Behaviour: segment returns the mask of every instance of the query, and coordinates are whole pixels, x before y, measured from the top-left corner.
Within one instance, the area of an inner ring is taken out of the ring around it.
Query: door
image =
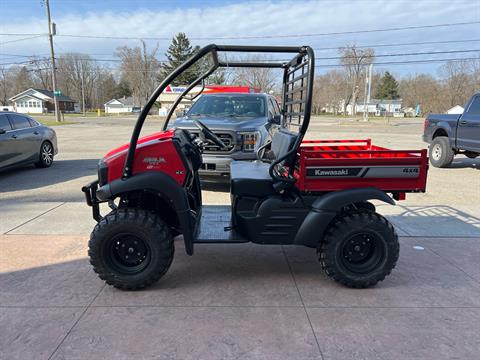
[[[480,152],[480,95],[476,95],[472,100],[463,113],[458,122],[457,129],[457,147],[463,150],[468,150],[476,152]]]
[[[14,132],[13,136],[18,150],[18,156],[15,162],[21,162],[36,161],[39,157],[42,137],[37,127],[33,127],[27,116],[16,114],[8,114],[8,116],[12,125]]]
[[[0,169],[11,165],[15,163],[15,158],[18,151],[16,148],[15,138],[13,137],[14,133],[13,129],[9,120],[6,114],[0,114]]]
[[[276,131],[278,131],[280,124],[272,120],[276,117],[278,119],[280,115],[280,109],[278,105],[278,104],[274,98],[269,97],[268,100],[268,115],[270,126],[268,130],[269,132],[269,138],[271,139]]]

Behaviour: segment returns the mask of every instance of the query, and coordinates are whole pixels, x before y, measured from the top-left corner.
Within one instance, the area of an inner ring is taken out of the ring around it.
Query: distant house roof
[[[402,103],[402,99],[391,100],[385,99],[371,99],[369,104],[373,105],[376,104],[400,104]]]
[[[134,99],[131,95],[130,97],[126,97],[115,99],[113,99],[107,102],[105,105],[108,105],[116,101],[120,103],[125,106],[137,106],[135,103]]]
[[[54,96],[53,91],[42,89],[30,88],[14,96],[9,99],[11,101],[15,101],[20,98],[24,96],[29,96],[44,100],[41,96],[39,98],[38,94],[41,94],[46,97],[50,100],[53,101]],[[60,95],[62,96],[57,96],[58,101],[69,102],[76,102],[76,101],[65,95]]]
[[[39,89],[33,88],[33,90],[34,90],[52,99],[53,99],[54,96],[53,91],[43,89]],[[57,96],[58,101],[74,102],[76,101],[72,99],[68,96],[62,94],[61,96]]]

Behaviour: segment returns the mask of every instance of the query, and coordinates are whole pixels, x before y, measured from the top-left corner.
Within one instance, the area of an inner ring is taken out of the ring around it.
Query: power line
[[[39,35],[37,33],[37,35],[24,38],[17,39],[13,40],[6,41],[4,42],[0,42],[0,45],[4,45],[5,44],[18,42],[22,41],[29,40],[37,38],[44,36],[43,34]]]
[[[447,27],[462,26],[467,25],[480,24],[480,21],[471,21],[469,22],[448,23],[438,24],[413,26],[397,27],[373,29],[356,30],[339,32],[314,33],[300,34],[276,35],[246,36],[235,36],[213,37],[191,37],[190,40],[231,40],[254,39],[292,38],[325,36],[342,35],[368,33],[385,32],[423,29],[432,28]],[[120,36],[80,35],[82,34],[58,34],[55,36],[64,37],[99,39],[135,40],[171,40],[171,37],[162,37]],[[44,36],[45,34],[4,33],[3,33],[0,33],[0,36]]]
[[[401,46],[420,45],[446,44],[451,43],[458,43],[475,42],[479,42],[480,39],[470,39],[468,40],[454,40],[438,41],[416,42],[401,43],[391,44],[382,44],[360,45],[356,45],[356,48],[366,48],[387,47],[397,47]],[[337,50],[343,46],[337,46],[335,47],[330,47],[314,48],[315,51],[330,50]]]

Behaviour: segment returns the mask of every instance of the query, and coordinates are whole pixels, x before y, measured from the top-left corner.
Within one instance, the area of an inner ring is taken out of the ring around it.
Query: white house
[[[10,98],[9,101],[13,103],[13,110],[20,113],[26,113],[39,114],[51,111],[54,111],[54,95],[52,91],[43,89],[30,88]],[[74,100],[69,97],[64,95],[57,96],[60,111],[65,112],[73,112],[78,111],[78,105]]]
[[[117,99],[113,99],[104,104],[105,108],[105,113],[112,113],[116,114],[123,113],[130,113],[136,111],[140,111],[142,107],[136,105],[133,97],[125,97]]]
[[[463,107],[459,105],[456,105],[445,112],[448,114],[463,114],[464,110],[464,108]]]
[[[394,100],[385,100],[371,99],[369,103],[365,106],[361,99],[356,105],[356,113],[363,113],[365,108],[368,113],[377,116],[382,116],[386,113],[391,113],[395,116],[395,113],[400,113],[402,106],[402,99]],[[348,115],[353,115],[352,104],[347,104],[346,110]]]

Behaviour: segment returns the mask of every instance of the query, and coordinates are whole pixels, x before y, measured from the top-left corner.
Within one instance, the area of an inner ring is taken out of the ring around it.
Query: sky
[[[316,73],[320,73],[335,68],[328,65],[338,65],[338,59],[321,59],[338,56],[336,48],[350,44],[374,46],[376,55],[385,55],[424,52],[471,50],[476,52],[378,57],[376,62],[453,58],[480,57],[480,4],[480,0],[364,0],[281,1],[179,0],[175,1],[155,0],[50,0],[53,21],[58,25],[55,46],[56,53],[77,52],[89,54],[94,58],[103,60],[116,59],[115,52],[120,45],[137,46],[139,39],[100,39],[67,37],[62,35],[81,35],[148,38],[160,38],[147,40],[149,48],[159,47],[158,57],[161,61],[172,37],[179,32],[185,32],[195,46],[214,42],[220,44],[284,45],[309,45],[316,49],[317,65]],[[20,63],[28,60],[27,55],[49,56],[45,9],[41,0],[0,0],[0,12],[2,19],[0,26],[0,64]],[[439,63],[424,64],[374,65],[377,71],[387,69],[399,76],[424,72],[438,74]],[[475,21],[479,23],[467,25],[380,32],[369,32],[335,35],[326,33],[454,23]],[[406,43],[453,41],[465,41],[433,44],[399,45]],[[238,37],[267,37],[263,38],[238,39]],[[114,68],[116,63],[104,61]],[[44,34],[33,39],[34,34]],[[4,34],[26,34],[16,36]]]

